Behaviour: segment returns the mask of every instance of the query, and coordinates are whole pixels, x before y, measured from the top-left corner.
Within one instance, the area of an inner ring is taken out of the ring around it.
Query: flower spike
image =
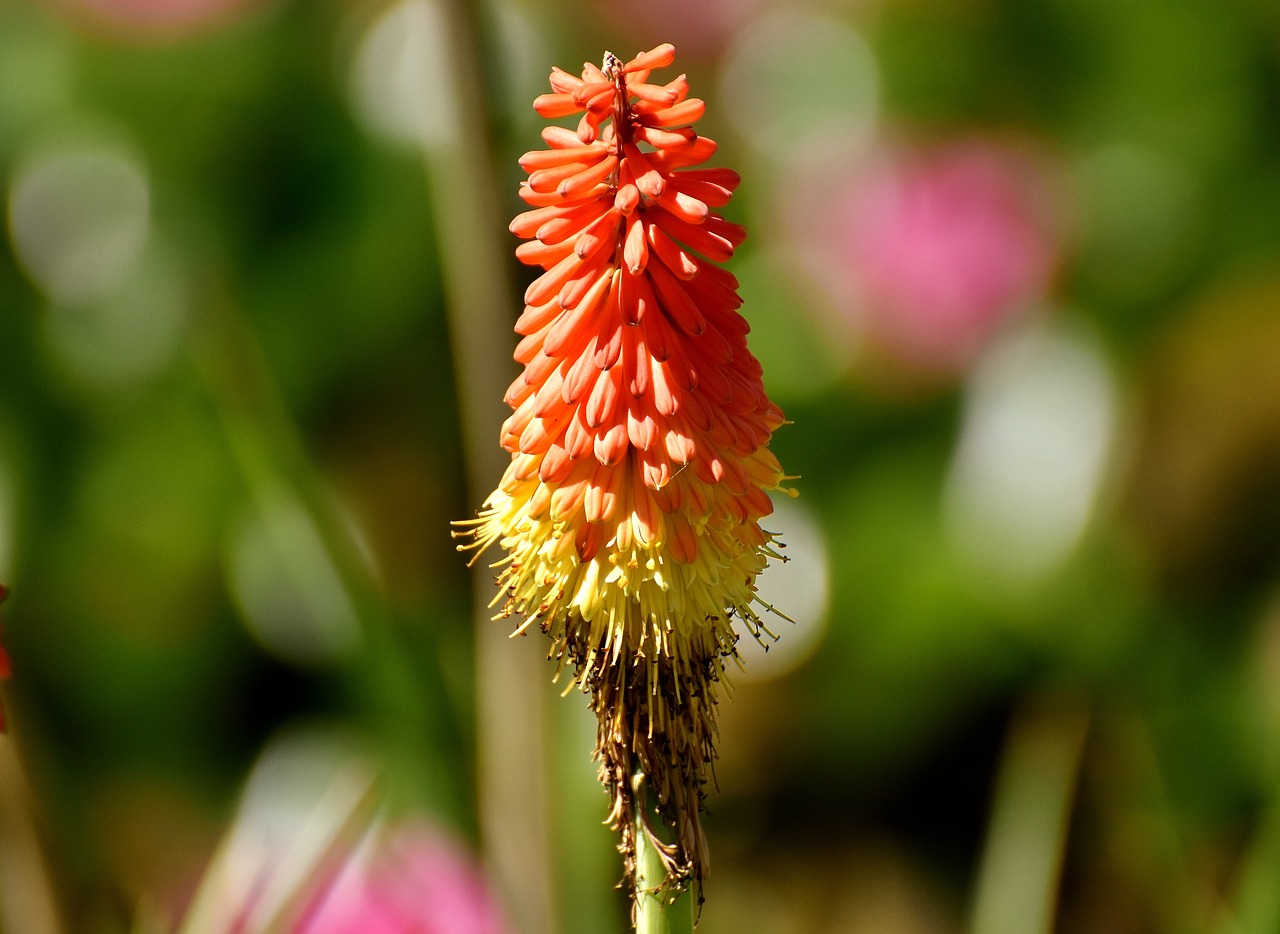
[[[508,554],[497,566],[503,617],[523,616],[518,633],[536,624],[551,640],[550,659],[590,696],[598,721],[596,754],[629,878],[635,880],[637,832],[661,852],[671,890],[702,884],[709,862],[699,814],[715,751],[717,689],[736,650],[735,618],[757,637],[768,633],[757,611],[755,580],[781,546],[758,523],[773,510],[767,491],[785,491],[783,470],[767,445],[784,416],[763,390],[760,365],[748,349],[736,279],[720,267],[743,241],[746,231],[715,211],[729,202],[740,176],[728,169],[702,167],[717,147],[691,127],[706,110],[683,75],[659,85],[650,72],[672,64],[676,50],[666,43],[626,61],[606,52],[601,68],[587,64],[578,77],[556,68],[534,107],[544,118],[578,117],[576,128],[549,127],[541,134],[549,148],[522,155],[521,198],[531,207],[511,223],[521,261],[544,270],[526,291],[515,359],[526,367],[505,395],[513,410],[499,436],[512,461],[477,518],[456,523],[463,548],[482,551],[496,543]],[[666,844],[650,821],[649,795],[672,835]]]

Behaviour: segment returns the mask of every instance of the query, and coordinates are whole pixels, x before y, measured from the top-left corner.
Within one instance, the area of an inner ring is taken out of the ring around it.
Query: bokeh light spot
[[[804,663],[818,646],[826,629],[829,588],[829,565],[827,545],[821,528],[802,501],[794,501],[780,496],[775,498],[775,512],[762,521],[762,526],[777,534],[785,545],[786,562],[775,562],[757,580],[758,599],[790,617],[792,623],[769,613],[763,613],[764,623],[779,637],[775,642],[764,635],[763,643],[742,629],[738,647],[746,668],[738,677],[751,681],[769,680],[789,673]]]
[[[456,95],[450,69],[444,17],[438,5],[430,0],[403,0],[388,8],[367,27],[358,45],[350,73],[349,96],[356,114],[371,131],[394,142],[416,146],[442,146],[457,137]]]
[[[96,389],[136,384],[158,373],[175,358],[185,330],[189,298],[178,271],[162,261],[144,261],[130,280],[104,298],[83,304],[54,304],[47,307],[43,322],[44,336],[51,352],[76,380]]]
[[[344,656],[359,644],[359,631],[355,611],[315,525],[297,500],[283,490],[263,494],[261,508],[243,517],[229,542],[228,569],[232,591],[250,633],[269,651],[290,662],[309,665],[328,663]]]
[[[1117,390],[1096,338],[1080,327],[1032,324],[1005,335],[985,353],[968,380],[961,436],[950,469],[945,495],[945,512],[953,542],[968,558],[1012,583],[1034,581],[1052,570],[1066,557],[1086,527],[1111,456],[1117,429]]]
[[[79,304],[104,297],[127,277],[146,246],[150,225],[150,190],[145,170],[132,148],[120,142],[104,140],[73,143],[61,142],[33,148],[17,168],[10,187],[9,222],[14,248],[28,277],[52,300],[66,304]]]
[[[765,15],[742,32],[726,54],[720,85],[723,108],[743,139],[763,154],[785,160],[800,155],[817,140],[835,136],[848,140],[866,139],[871,133],[877,110],[879,82],[877,64],[867,43],[844,21],[829,16],[792,10]]]

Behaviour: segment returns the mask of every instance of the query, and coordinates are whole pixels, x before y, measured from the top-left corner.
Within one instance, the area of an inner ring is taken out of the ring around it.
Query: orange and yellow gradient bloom
[[[651,83],[650,72],[673,63],[674,47],[663,44],[624,63],[608,52],[601,68],[587,63],[579,77],[553,68],[550,93],[536,98],[534,108],[545,118],[578,117],[576,127],[550,126],[541,132],[548,149],[526,153],[519,162],[530,173],[519,194],[530,207],[511,223],[521,261],[545,270],[526,290],[515,359],[525,367],[505,396],[513,410],[500,438],[512,461],[476,519],[458,523],[470,549],[499,544],[507,555],[496,563],[504,616],[523,616],[518,633],[536,625],[552,639],[551,657],[588,693],[599,722],[597,752],[629,873],[634,871],[636,821],[661,852],[673,885],[701,882],[707,862],[699,810],[714,754],[716,688],[736,650],[735,617],[756,637],[765,632],[754,579],[779,552],[759,521],[773,511],[768,493],[788,480],[767,444],[784,416],[763,390],[760,364],[749,351],[736,278],[720,267],[743,241],[746,231],[715,212],[728,203],[740,177],[730,169],[702,167],[718,146],[691,128],[706,109],[681,76],[664,84]],[[671,832],[661,844],[647,819],[649,794]]]

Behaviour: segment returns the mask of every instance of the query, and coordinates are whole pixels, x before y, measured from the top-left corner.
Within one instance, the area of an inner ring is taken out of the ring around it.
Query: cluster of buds
[[[511,223],[521,261],[544,270],[525,292],[515,359],[525,367],[505,396],[513,411],[500,432],[511,463],[476,519],[458,523],[467,548],[483,550],[496,542],[507,554],[496,564],[504,617],[522,616],[517,633],[536,626],[552,639],[551,657],[589,696],[598,721],[596,754],[629,874],[635,874],[636,833],[645,833],[663,857],[672,887],[701,883],[708,861],[699,812],[715,752],[717,687],[736,652],[735,618],[754,636],[766,635],[754,579],[780,552],[759,521],[773,511],[768,493],[788,480],[767,444],[785,418],[764,392],[759,362],[748,350],[737,280],[720,266],[744,240],[745,230],[714,211],[728,203],[740,177],[729,169],[700,167],[716,152],[716,144],[691,128],[706,109],[682,76],[664,84],[650,83],[651,70],[672,64],[674,47],[663,44],[624,63],[607,52],[601,67],[587,63],[579,77],[553,68],[550,92],[533,103],[544,118],[578,117],[577,127],[549,126],[541,135],[549,148],[524,154],[519,163],[530,174],[519,195],[531,207]],[[671,831],[661,834],[649,821],[650,800]]]

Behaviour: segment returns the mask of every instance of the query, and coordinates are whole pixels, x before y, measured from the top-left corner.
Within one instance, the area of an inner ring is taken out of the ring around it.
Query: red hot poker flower
[[[753,581],[778,551],[759,521],[773,510],[768,493],[787,479],[767,444],[784,416],[764,393],[759,362],[748,350],[736,279],[720,267],[743,241],[746,230],[718,215],[741,179],[730,169],[701,167],[718,147],[691,129],[705,109],[683,75],[662,85],[650,82],[650,72],[673,63],[674,48],[663,44],[624,63],[606,52],[602,68],[587,63],[579,77],[553,68],[550,92],[533,103],[544,118],[579,116],[576,130],[554,125],[542,130],[548,149],[526,153],[519,162],[530,173],[519,194],[531,207],[512,222],[521,261],[545,270],[526,290],[515,359],[525,367],[505,396],[514,411],[502,427],[500,444],[511,453],[510,466],[477,518],[459,524],[479,551],[497,542],[507,553],[497,579],[507,599],[502,616],[517,614],[549,635],[560,671],[569,665],[599,719],[597,751],[629,872],[634,871],[634,817],[652,839],[642,787],[650,789],[676,840],[662,848],[670,879],[678,886],[702,879],[707,861],[699,811],[713,755],[715,686],[736,651],[735,616],[757,637],[764,631]]]

